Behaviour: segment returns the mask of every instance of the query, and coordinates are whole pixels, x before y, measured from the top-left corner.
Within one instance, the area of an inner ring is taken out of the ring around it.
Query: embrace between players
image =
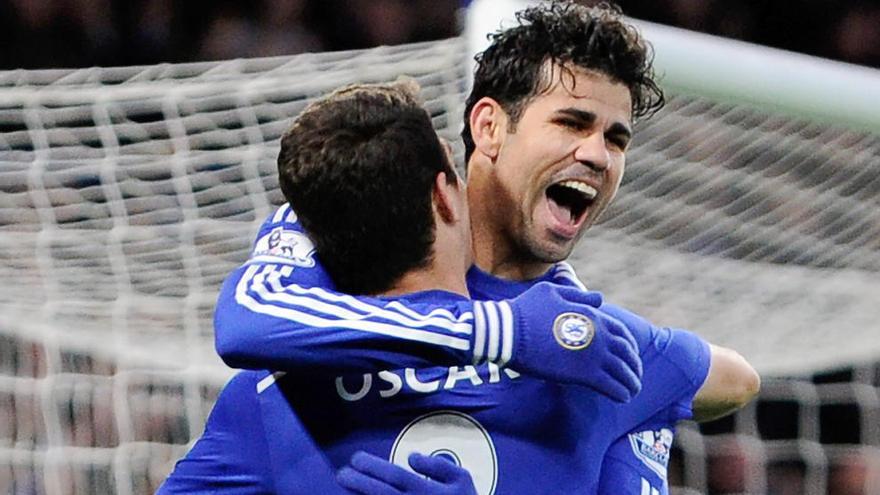
[[[160,493],[571,494],[668,494],[666,472],[675,424],[682,419],[708,420],[725,415],[747,403],[759,390],[759,376],[736,352],[708,344],[685,330],[661,328],[585,289],[563,259],[614,198],[622,177],[634,119],[648,116],[663,105],[646,44],[614,9],[553,2],[521,11],[516,26],[493,35],[491,46],[479,57],[463,131],[468,178],[466,187],[454,170],[448,146],[436,134],[412,82],[344,88],[308,106],[283,137],[278,161],[280,186],[287,201],[262,226],[250,260],[230,275],[221,291],[214,318],[218,352],[229,365],[244,369],[222,391],[202,436],[160,489]]]

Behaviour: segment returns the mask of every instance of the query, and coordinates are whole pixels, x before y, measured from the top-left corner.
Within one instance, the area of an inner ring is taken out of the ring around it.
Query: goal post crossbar
[[[746,104],[763,111],[776,112],[875,133],[880,132],[880,71],[869,68],[696,32],[635,19],[628,19],[639,29],[655,50],[654,66],[663,87],[671,91],[739,104]],[[515,12],[540,2],[536,0],[475,0],[469,14],[466,33],[471,53],[478,53],[488,46],[486,33],[494,32],[500,27],[510,27]]]
[[[633,20],[653,46],[655,53],[655,68],[662,77],[663,86],[678,93],[692,94],[737,104],[747,104],[765,111],[786,113],[794,116],[876,133],[880,132],[880,71],[865,67],[719,37],[639,20]]]

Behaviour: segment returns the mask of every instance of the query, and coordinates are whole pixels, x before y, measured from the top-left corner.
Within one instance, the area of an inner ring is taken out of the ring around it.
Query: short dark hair
[[[618,7],[605,3],[592,7],[588,7],[564,0],[556,0],[523,10],[516,14],[517,25],[488,35],[492,45],[475,57],[477,63],[472,90],[466,102],[462,135],[465,146],[465,157],[469,159],[475,147],[470,131],[469,116],[476,102],[485,96],[495,99],[509,115],[514,129],[526,105],[531,98],[551,88],[554,81],[546,81],[544,66],[549,62],[566,70],[574,67],[598,72],[626,86],[631,94],[633,119],[650,116],[664,105],[664,95],[654,79],[652,49],[632,25],[625,22]]]
[[[446,152],[434,129],[429,115],[417,98],[418,85],[412,80],[404,83],[350,86],[337,91],[306,107],[282,138],[278,164],[281,190],[314,243],[318,257],[341,291],[356,294],[376,294],[389,289],[406,272],[426,265],[432,260],[435,235],[432,202],[433,185],[438,173],[445,172],[450,183],[457,180]]]

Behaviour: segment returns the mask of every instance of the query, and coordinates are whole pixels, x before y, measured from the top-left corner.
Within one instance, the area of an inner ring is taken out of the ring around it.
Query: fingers
[[[342,487],[360,495],[402,495],[403,492],[379,480],[375,479],[348,466],[345,466],[338,471],[336,477],[337,481]]]
[[[602,379],[595,381],[594,389],[598,392],[619,403],[627,403],[633,398],[634,394],[631,389],[623,383],[626,380],[622,380],[617,376],[618,372],[610,372],[603,369],[597,372],[602,375]]]
[[[350,466],[361,473],[382,481],[387,484],[404,492],[423,481],[419,476],[401,467],[394,464],[387,460],[365,452],[359,451],[354,454],[351,459]]]
[[[452,462],[440,456],[426,456],[419,453],[412,453],[408,460],[410,465],[415,471],[441,483],[451,483],[458,480],[467,473],[464,469],[459,467]]]
[[[642,386],[641,378],[633,372],[630,368],[625,367],[623,368],[619,368],[619,372],[617,378],[618,382],[626,389],[629,395],[629,400],[638,395],[641,390]]]
[[[472,486],[469,472],[440,457],[430,457],[415,453],[409,457],[409,464],[418,474],[409,471],[387,460],[365,452],[358,452],[353,455],[349,466],[345,466],[337,472],[337,481],[341,486],[361,495],[378,495],[435,494],[446,493],[443,487],[455,486],[460,481]]]
[[[600,292],[592,291],[586,291],[570,287],[559,286],[555,286],[558,295],[564,300],[568,302],[589,306],[592,308],[598,308],[603,303],[603,297]]]
[[[632,363],[618,356],[613,355],[602,365],[602,371],[609,377],[608,384],[610,389],[619,395],[616,397],[624,397],[623,400],[619,399],[615,399],[625,403],[641,391],[641,367],[640,363]],[[617,343],[618,346],[623,344]]]
[[[609,332],[619,337],[624,338],[635,352],[638,352],[638,345],[629,327],[627,327],[624,323],[610,315],[606,311],[601,310],[604,317],[604,322]]]
[[[614,336],[609,336],[609,350],[618,358],[635,374],[638,379],[642,379],[643,371],[642,361],[637,348],[633,346],[626,340],[620,337]]]

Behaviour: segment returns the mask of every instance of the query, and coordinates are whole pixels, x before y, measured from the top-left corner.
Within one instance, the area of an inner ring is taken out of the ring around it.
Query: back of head
[[[466,103],[462,135],[467,159],[475,149],[470,130],[469,116],[475,104],[483,97],[489,97],[498,102],[509,116],[514,127],[530,99],[550,89],[555,81],[548,80],[547,63],[566,69],[579,68],[605,75],[612,81],[624,84],[629,90],[632,101],[633,118],[648,116],[663,106],[663,94],[654,80],[651,46],[643,39],[632,25],[626,23],[618,8],[604,3],[594,7],[579,5],[570,0],[557,0],[545,2],[517,13],[515,26],[490,35],[491,45],[477,56],[473,87]]]
[[[388,290],[405,272],[426,266],[431,260],[434,231],[432,200],[433,185],[438,173],[445,172],[452,180],[456,180],[446,153],[433,128],[429,115],[416,98],[417,84],[411,82],[380,85],[356,85],[339,90],[307,107],[283,137],[278,162],[281,190],[315,244],[319,258],[341,291],[356,294],[374,294]]]

